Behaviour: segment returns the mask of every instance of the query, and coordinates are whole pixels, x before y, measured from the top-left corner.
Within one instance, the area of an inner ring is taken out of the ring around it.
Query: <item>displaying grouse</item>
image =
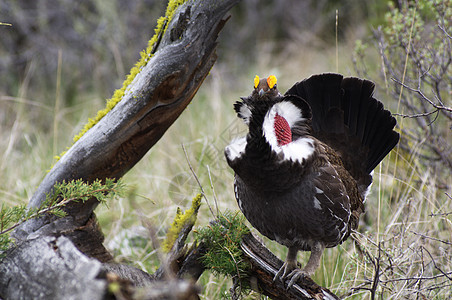
[[[339,74],[316,75],[297,83],[283,95],[278,92],[275,75],[261,80],[256,76],[252,93],[234,104],[235,111],[248,127],[249,131],[246,137],[235,139],[224,149],[228,164],[235,172],[234,190],[239,207],[252,225],[263,235],[288,247],[287,259],[274,279],[290,279],[289,286],[293,285],[300,277],[312,275],[319,265],[321,256],[325,248],[334,247],[346,240],[353,229],[357,228],[360,215],[364,212],[364,202],[372,182],[371,172],[399,141],[399,134],[393,130],[396,121],[382,103],[373,97],[374,84],[370,81],[352,77],[346,78]],[[299,250],[311,251],[310,259],[303,269],[297,268],[297,254]]]

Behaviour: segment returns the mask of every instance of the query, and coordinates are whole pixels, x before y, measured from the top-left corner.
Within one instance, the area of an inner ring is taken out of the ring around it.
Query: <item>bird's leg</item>
[[[297,268],[297,259],[298,248],[296,247],[289,247],[287,256],[286,260],[282,266],[276,274],[273,280],[274,281],[275,281],[279,278],[283,281],[287,275],[292,274],[293,270]]]
[[[304,270],[297,269],[297,268],[292,271],[289,275],[290,281],[288,285],[288,288],[292,286],[294,284],[301,278],[302,278],[306,276],[312,276],[317,268],[320,266],[320,260],[323,253],[325,247],[323,243],[319,242],[315,242],[313,246],[311,246],[311,254],[307,263],[303,269]]]
[[[297,267],[297,262],[296,258],[297,256],[298,248],[294,247],[289,247],[287,256],[286,261],[280,269],[275,276],[273,280],[277,280],[279,277],[283,282],[285,278],[290,279],[289,283],[287,287],[290,288],[294,284],[301,278],[307,276],[311,276],[319,266],[321,257],[325,247],[322,242],[315,242],[311,249],[311,254],[309,259],[306,265],[302,270]]]
[[[308,276],[311,276],[320,265],[320,260],[322,255],[325,248],[324,244],[320,242],[315,242],[315,243],[311,249],[311,254],[309,259],[303,270]]]

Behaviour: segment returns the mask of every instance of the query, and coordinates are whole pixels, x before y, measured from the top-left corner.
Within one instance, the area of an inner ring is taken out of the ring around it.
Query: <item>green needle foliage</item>
[[[204,243],[207,249],[207,253],[203,257],[203,263],[215,273],[228,276],[235,278],[241,278],[246,277],[247,270],[249,266],[247,262],[243,260],[243,254],[240,246],[243,236],[249,233],[249,230],[245,224],[243,215],[238,212],[227,211],[222,215],[217,220],[200,229],[196,232],[198,241]]]
[[[113,197],[121,195],[124,188],[122,182],[111,179],[107,179],[103,184],[100,179],[88,184],[79,179],[68,182],[55,183],[54,188],[54,193],[46,195],[46,199],[38,208],[27,208],[26,205],[20,205],[8,208],[3,205],[0,210],[0,259],[3,253],[8,249],[11,242],[9,234],[16,227],[30,219],[39,217],[45,214],[51,214],[60,217],[66,216],[66,212],[62,209],[70,202],[84,202],[92,198],[96,198],[100,203],[105,203],[107,197]]]

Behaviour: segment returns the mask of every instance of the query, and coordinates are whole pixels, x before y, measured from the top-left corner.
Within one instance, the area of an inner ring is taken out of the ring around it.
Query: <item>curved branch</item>
[[[44,179],[30,200],[29,207],[38,207],[45,200],[46,194],[51,193],[55,183],[80,178],[87,182],[98,179],[113,178],[118,179],[134,166],[161,137],[191,101],[216,60],[215,50],[217,37],[225,22],[223,15],[240,0],[216,1],[188,1],[178,8],[155,49],[155,53],[137,75],[127,88],[120,102],[93,127],[82,136],[55,165]],[[13,237],[17,240],[24,240],[37,235],[52,235],[85,224],[98,204],[94,199],[82,204],[70,204],[66,209],[68,216],[63,221],[48,217],[28,221],[15,230]],[[53,222],[59,222],[58,226],[54,226]]]

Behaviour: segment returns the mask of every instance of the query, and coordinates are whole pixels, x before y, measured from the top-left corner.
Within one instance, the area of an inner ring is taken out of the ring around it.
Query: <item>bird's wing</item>
[[[328,163],[318,169],[318,172],[314,178],[313,183],[315,188],[314,205],[317,209],[322,209],[325,218],[329,221],[325,223],[332,228],[329,229],[330,232],[335,232],[337,236],[333,236],[334,241],[330,241],[336,244],[349,235],[350,205],[350,199],[340,176],[332,164]]]

